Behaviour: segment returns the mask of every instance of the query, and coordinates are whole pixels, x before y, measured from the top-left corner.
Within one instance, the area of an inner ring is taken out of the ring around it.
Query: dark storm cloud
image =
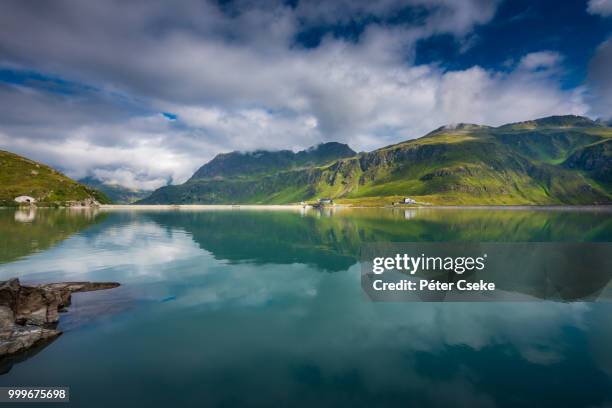
[[[612,119],[612,39],[609,39],[599,46],[590,65],[589,77],[592,93],[594,112],[599,116],[606,119]]]

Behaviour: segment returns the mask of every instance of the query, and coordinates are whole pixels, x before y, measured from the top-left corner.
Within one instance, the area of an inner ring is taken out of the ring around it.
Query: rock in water
[[[6,281],[0,282],[0,358],[27,350],[41,342],[48,341],[60,335],[61,331],[57,330],[56,326],[59,320],[59,313],[63,311],[70,305],[72,293],[108,289],[118,287],[120,283],[112,282],[73,282],[55,283],[32,286],[22,286],[17,278]]]

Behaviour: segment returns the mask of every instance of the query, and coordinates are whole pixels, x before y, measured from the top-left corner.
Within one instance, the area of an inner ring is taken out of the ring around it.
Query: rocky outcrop
[[[70,207],[98,207],[101,205],[100,204],[97,200],[92,197],[88,197],[84,199],[76,201],[66,201],[63,206]]]
[[[21,285],[18,279],[13,279],[6,281],[0,282],[0,358],[27,350],[43,342],[48,341],[60,335],[61,331],[57,330],[56,326],[59,320],[59,313],[65,311],[70,304],[72,293],[108,289],[118,287],[119,283],[111,282],[73,282],[55,283],[32,286]]]

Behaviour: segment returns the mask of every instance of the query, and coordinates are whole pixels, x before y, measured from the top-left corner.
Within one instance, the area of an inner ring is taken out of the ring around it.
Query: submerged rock
[[[70,305],[72,293],[108,289],[118,287],[120,283],[110,282],[73,282],[55,283],[30,286],[21,285],[17,278],[0,282],[0,358],[27,350],[43,342],[52,340],[62,333],[56,327],[59,320],[59,313],[63,311]]]

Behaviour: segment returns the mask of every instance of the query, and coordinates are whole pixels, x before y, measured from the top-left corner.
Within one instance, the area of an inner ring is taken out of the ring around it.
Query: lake
[[[612,242],[612,213],[604,210],[384,209],[255,211],[241,210],[196,211],[0,210],[0,280],[18,276],[25,283],[77,280],[118,281],[123,286],[112,290],[74,295],[70,311],[62,316],[60,327],[65,332],[57,340],[18,361],[5,362],[0,386],[70,386],[71,407],[145,406],[299,406],[316,407],[361,406],[606,406],[612,403],[612,304],[608,302],[402,303],[371,303],[361,290],[359,256],[363,243],[468,241],[501,242]]]

